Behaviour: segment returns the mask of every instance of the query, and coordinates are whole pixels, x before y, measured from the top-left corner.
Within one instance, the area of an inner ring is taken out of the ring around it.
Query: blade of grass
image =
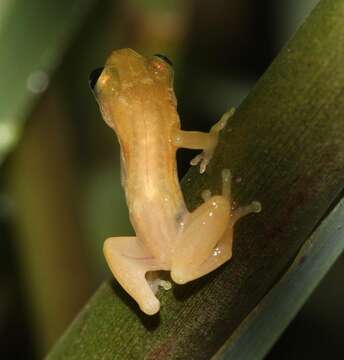
[[[1,49],[0,66],[0,165],[8,151],[17,143],[23,123],[38,97],[48,86],[50,76],[63,57],[64,52],[95,0],[74,0],[70,1],[64,0],[57,1],[53,0],[33,0],[27,1],[13,0],[5,3],[0,19],[0,44]]]
[[[344,200],[343,198],[305,243],[287,272],[246,318],[224,345],[214,359],[239,359],[243,360],[256,359],[263,359],[273,345],[306,301],[315,288],[322,279],[344,249]]]
[[[47,359],[88,359],[91,353],[95,358],[122,359],[142,358],[151,359],[206,359],[215,354],[223,344],[288,268],[300,248],[310,235],[344,186],[344,103],[342,99],[344,87],[344,27],[343,22],[344,0],[322,0],[304,24],[261,79],[239,109],[222,135],[220,145],[206,175],[199,176],[196,169],[191,170],[184,180],[183,187],[188,205],[193,208],[201,202],[200,196],[201,190],[208,188],[215,192],[220,190],[220,173],[223,168],[231,168],[235,178],[233,195],[237,202],[243,203],[256,199],[263,203],[263,212],[246,218],[239,223],[235,231],[233,259],[219,270],[197,281],[161,294],[162,309],[159,315],[154,317],[146,317],[138,310],[136,305],[119,286],[111,281],[103,285],[67,331],[49,355]]]

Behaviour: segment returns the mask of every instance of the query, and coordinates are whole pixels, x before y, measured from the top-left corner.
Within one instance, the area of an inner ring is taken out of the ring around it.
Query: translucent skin
[[[212,196],[208,190],[203,197],[204,203],[191,213],[187,210],[178,181],[176,165],[176,151],[180,147],[204,150],[191,163],[195,165],[200,163],[201,172],[204,172],[217,144],[218,134],[233,112],[228,112],[212,128],[209,133],[182,131],[176,107],[176,101],[173,89],[173,72],[169,64],[158,57],[146,58],[130,49],[121,49],[111,53],[94,88],[94,92],[104,119],[109,126],[116,132],[121,148],[122,182],[126,197],[131,222],[137,235],[130,237],[111,237],[104,242],[104,253],[111,271],[122,286],[136,301],[145,313],[151,315],[159,312],[160,304],[146,278],[146,272],[169,270],[173,281],[181,285],[209,273],[232,257],[233,226],[237,219],[251,212],[257,212],[261,209],[259,203],[255,202],[248,206],[232,211],[230,191],[230,170],[223,170],[223,196]]]

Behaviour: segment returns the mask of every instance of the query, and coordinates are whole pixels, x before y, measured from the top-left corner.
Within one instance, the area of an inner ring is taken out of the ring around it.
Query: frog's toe
[[[190,162],[191,165],[194,166],[198,165],[202,160],[202,154],[199,154],[195,156]]]
[[[159,312],[160,308],[160,304],[159,300],[155,297],[149,297],[149,298],[144,300],[143,302],[139,304],[141,310],[148,315],[153,315]]]
[[[190,164],[193,166],[200,164],[200,172],[201,174],[204,173],[210,161],[211,157],[211,156],[204,151],[203,150],[201,154],[199,154],[190,161]]]
[[[171,272],[171,277],[173,281],[177,284],[181,285],[187,283],[188,281],[188,280],[185,275],[185,273],[184,271],[180,271],[177,269],[173,269]]]
[[[232,180],[231,172],[230,170],[225,168],[225,169],[222,170],[222,195],[226,198],[227,198],[230,203],[231,201],[231,178]]]
[[[262,207],[261,203],[257,201],[254,201],[248,205],[244,206],[241,206],[233,211],[232,217],[233,223],[234,223],[240,219],[241,218],[249,214],[253,213],[257,213],[261,212],[262,208]]]

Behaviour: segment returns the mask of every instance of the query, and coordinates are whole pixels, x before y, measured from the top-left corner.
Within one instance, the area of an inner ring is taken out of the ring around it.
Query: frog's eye
[[[92,71],[89,76],[89,86],[90,86],[93,91],[95,86],[97,82],[97,81],[101,74],[104,68],[103,66]]]
[[[173,65],[172,61],[166,56],[161,54],[155,54],[154,56],[158,57],[164,61],[172,67]]]

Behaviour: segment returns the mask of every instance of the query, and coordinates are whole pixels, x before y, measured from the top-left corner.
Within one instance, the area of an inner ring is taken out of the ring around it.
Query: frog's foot
[[[167,291],[168,289],[169,291],[172,287],[172,285],[170,281],[165,280],[161,278],[161,271],[148,271],[146,275],[146,279],[154,294],[158,294],[157,293],[160,287]]]
[[[245,216],[251,213],[257,213],[261,211],[261,205],[258,201],[254,201],[248,205],[244,206],[241,206],[235,209],[232,208],[231,217],[231,221],[233,225],[234,225],[236,221]],[[232,204],[233,204],[231,196],[231,173],[229,169],[223,169],[222,174],[222,195],[227,198],[231,205]]]
[[[256,201],[254,201],[249,204],[250,205],[242,206],[241,206],[235,209],[232,214],[232,218],[233,224],[235,223],[241,218],[251,213],[257,213],[261,212],[262,207],[260,202]]]
[[[190,164],[193,166],[200,164],[200,173],[204,173],[208,164],[213,156],[215,149],[217,145],[218,141],[219,132],[224,129],[227,123],[229,118],[232,117],[235,111],[235,108],[232,108],[225,112],[222,116],[218,122],[211,128],[209,134],[211,141],[208,141],[207,146],[204,147],[203,151],[191,160]]]
[[[231,204],[231,173],[229,169],[223,169],[222,172],[222,196],[224,196]],[[212,195],[211,190],[207,189],[202,191],[201,196],[204,202],[208,201],[211,197]]]
[[[222,169],[222,196],[226,198],[231,205],[232,211],[231,217],[231,221],[234,223],[241,218],[251,213],[259,213],[261,210],[261,204],[257,201],[253,201],[251,204],[233,209],[233,203],[231,195],[231,185],[232,177],[231,173],[229,169]],[[204,202],[207,202],[212,196],[211,190],[207,189],[202,191],[201,196]]]
[[[146,272],[156,271],[161,269],[156,261],[141,244],[137,237],[114,237],[106,240],[104,244],[104,254],[108,264],[114,276],[129,295],[131,295],[138,304],[143,312],[149,315],[156,314],[160,308],[160,304],[146,278]]]

